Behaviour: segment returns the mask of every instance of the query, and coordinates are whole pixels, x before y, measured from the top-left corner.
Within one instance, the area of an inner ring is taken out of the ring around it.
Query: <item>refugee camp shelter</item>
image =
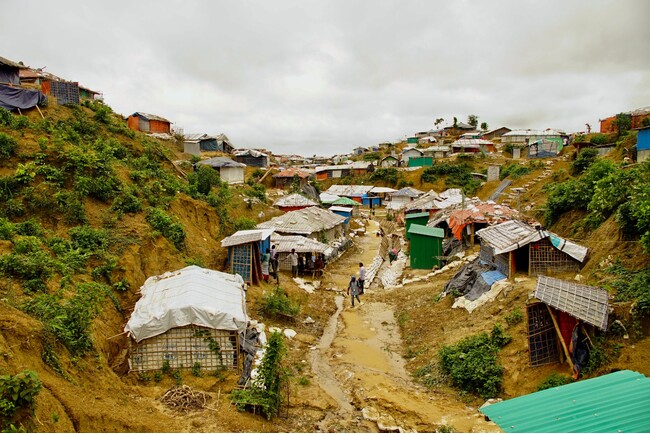
[[[403,162],[403,164],[407,165],[410,158],[422,157],[423,155],[423,151],[414,147],[406,147],[402,150],[401,155],[401,159]]]
[[[517,270],[527,271],[529,275],[546,274],[562,271],[578,271],[587,257],[588,249],[543,229],[539,226],[534,227],[518,220],[512,220],[482,229],[475,233],[481,238],[480,259],[492,265],[505,275],[511,278]]]
[[[208,159],[200,161],[196,164],[209,166],[218,171],[222,181],[228,182],[230,184],[244,183],[245,171],[246,165],[235,161],[227,157],[213,157]]]
[[[582,327],[586,336],[588,334],[583,325],[592,326],[604,331],[607,329],[609,305],[609,297],[607,291],[600,288],[540,275],[538,278],[534,296],[535,301],[527,306],[529,355],[531,366],[540,366],[544,364],[562,362],[565,358],[573,369],[570,352],[572,335],[575,326]]]
[[[637,142],[637,162],[641,163],[649,159],[650,159],[650,126],[646,126],[638,129]]]
[[[339,165],[317,166],[314,170],[315,176],[317,180],[336,179],[344,177],[351,175],[352,171],[351,165],[345,164]]]
[[[562,142],[563,133],[552,129],[540,130],[527,129],[523,130],[513,130],[500,136],[503,144],[527,144],[535,142],[535,141],[544,139],[551,140],[553,139]]]
[[[396,191],[395,189],[388,187],[378,186],[374,186],[368,193],[365,198],[362,195],[362,203],[365,205],[372,205],[372,208],[383,204],[386,199],[387,199],[388,195]]]
[[[349,207],[357,206],[361,206],[362,205],[358,202],[353,200],[347,197],[337,197],[339,198],[331,202],[331,205]]]
[[[630,119],[631,129],[641,128],[645,119],[650,119],[650,105],[645,107],[639,108],[622,114],[629,116]],[[617,132],[617,125],[616,121],[617,115],[613,115],[604,119],[600,119],[600,133],[610,133]]]
[[[506,221],[518,217],[519,213],[506,205],[500,205],[493,202],[481,203],[475,204],[468,201],[465,209],[457,208],[450,212],[448,219],[449,228],[456,239],[463,240],[464,233],[468,234],[470,246],[474,244],[475,233],[480,229]]]
[[[165,118],[155,115],[142,112],[135,112],[127,118],[127,124],[128,128],[137,131],[148,133],[162,133],[171,134],[171,122]]]
[[[331,204],[337,200],[342,198],[340,196],[332,194],[325,192],[320,192],[319,197],[320,201],[324,204]]]
[[[345,218],[327,210],[317,207],[310,207],[299,210],[287,212],[287,213],[257,225],[257,229],[273,229],[277,233],[281,235],[301,235],[316,240],[326,240],[330,242],[343,236],[345,228]]]
[[[539,139],[529,143],[527,146],[527,158],[531,159],[538,158],[552,158],[557,156],[563,148],[563,144],[561,139]]]
[[[396,210],[403,208],[404,206],[423,194],[423,192],[416,189],[412,187],[406,187],[388,194],[389,199],[386,204],[386,208]]]
[[[275,187],[281,189],[291,188],[295,179],[298,179],[299,186],[302,190],[302,187],[308,184],[309,173],[303,170],[296,168],[291,167],[277,173],[273,175],[275,182]]]
[[[399,166],[399,162],[398,158],[392,155],[389,155],[382,158],[379,163],[379,166],[384,168],[395,167]]]
[[[21,69],[26,69],[26,67],[16,62],[10,60],[0,56],[0,84],[16,86],[20,84],[20,76],[19,74]]]
[[[228,249],[228,262],[229,272],[240,275],[247,284],[257,284],[262,277],[261,268],[261,255],[271,248],[270,239],[273,230],[269,229],[255,229],[253,230],[241,230],[225,238],[221,242],[221,246]]]
[[[302,195],[297,193],[280,198],[273,204],[281,210],[287,212],[301,209],[313,206],[318,206],[318,204]]]
[[[511,131],[511,129],[506,127],[502,127],[490,130],[489,130],[481,134],[480,138],[487,139],[485,140],[490,140],[501,137],[503,135]]]
[[[274,233],[271,238],[271,243],[276,246],[276,250],[278,255],[278,261],[279,269],[284,271],[291,270],[291,262],[288,256],[292,249],[295,249],[296,253],[301,254],[323,254],[327,261],[332,255],[335,249],[327,244],[299,235],[291,235],[287,236]]]
[[[410,267],[413,269],[431,269],[435,266],[442,267],[442,247],[444,236],[444,230],[437,228],[432,228],[419,224],[412,223],[407,231],[410,241]]]
[[[418,213],[413,213],[405,215],[405,227],[406,235],[407,239],[410,239],[410,233],[409,229],[412,224],[416,224],[426,226],[429,219],[429,212],[420,212]]]
[[[490,141],[485,139],[473,138],[462,138],[455,141],[451,144],[452,149],[454,153],[460,152],[467,153],[479,153],[481,152],[490,153],[495,151],[495,147],[494,143]]]
[[[250,149],[243,149],[232,152],[235,160],[240,163],[244,164],[251,167],[269,167],[270,163],[270,160],[268,155],[262,152],[256,150]]]
[[[337,195],[341,197],[347,197],[360,203],[362,203],[364,198],[368,198],[371,197],[370,192],[374,187],[370,185],[332,185],[327,191],[327,193]]]
[[[548,389],[481,407],[480,411],[498,425],[504,432],[521,433],[541,432],[546,433],[566,433],[573,432],[596,433],[627,433],[648,432],[650,428],[650,390],[650,379],[637,372],[626,370],[621,371]]]
[[[124,329],[130,338],[129,367],[131,371],[145,371],[160,370],[167,362],[171,369],[190,369],[197,363],[205,370],[224,368],[235,369],[239,368],[240,334],[245,332],[248,320],[244,282],[240,276],[194,266],[189,266],[179,270],[148,278],[140,289],[141,297],[137,302],[130,318]]]
[[[348,225],[350,221],[353,212],[353,208],[351,207],[339,206],[334,205],[329,208],[329,212],[330,211],[345,218],[344,224]]]
[[[451,153],[451,148],[447,145],[437,145],[435,146],[431,146],[427,148],[423,149],[424,157],[431,157],[434,159],[439,159],[448,157]]]
[[[230,144],[227,137],[223,134],[215,136],[202,133],[196,134],[186,134],[184,137],[184,152],[194,155],[200,155],[201,152],[217,151],[219,152],[230,153],[233,148]]]

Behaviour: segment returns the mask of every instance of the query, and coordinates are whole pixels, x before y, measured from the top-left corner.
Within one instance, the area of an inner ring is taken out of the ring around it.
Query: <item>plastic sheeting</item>
[[[491,270],[491,266],[482,263],[478,260],[476,260],[467,264],[445,285],[444,291],[447,295],[455,292],[466,297],[468,300],[476,300],[482,293],[487,292],[491,287],[481,278],[481,274]]]
[[[10,110],[21,109],[28,109],[45,102],[47,98],[43,93],[37,90],[24,89],[20,88],[3,85],[0,85],[0,107]]]
[[[140,290],[142,297],[138,301],[124,331],[129,333],[137,342],[164,333],[171,328],[180,327],[192,324],[222,330],[231,330],[244,331],[248,321],[245,305],[244,281],[241,276],[202,268],[197,266],[189,266],[179,270],[148,278]]]

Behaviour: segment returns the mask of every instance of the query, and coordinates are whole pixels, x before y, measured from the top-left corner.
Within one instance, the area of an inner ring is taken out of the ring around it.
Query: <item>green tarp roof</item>
[[[361,206],[361,203],[358,202],[353,200],[346,197],[342,197],[332,202],[331,203],[331,204],[336,205],[344,205]]]
[[[479,409],[505,432],[544,432],[548,433],[561,432],[586,432],[590,433],[605,432],[613,433],[620,432],[650,432],[650,379],[637,372],[625,370],[549,389],[490,405]]]
[[[411,224],[411,225],[408,231],[411,234],[416,234],[429,236],[441,238],[444,238],[444,230],[441,228],[434,228],[416,224]]]

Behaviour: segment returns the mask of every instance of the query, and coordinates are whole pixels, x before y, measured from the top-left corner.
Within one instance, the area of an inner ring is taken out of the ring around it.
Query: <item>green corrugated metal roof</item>
[[[444,238],[444,230],[441,228],[434,228],[416,224],[411,224],[408,232],[411,234],[416,234],[429,236],[441,238]]]
[[[599,377],[549,389],[487,406],[480,410],[506,432],[587,432],[591,433],[602,432],[650,432],[650,379],[635,371],[623,370]]]
[[[355,201],[346,197],[342,197],[330,203],[334,204],[332,205],[344,205],[361,206],[361,203]]]
[[[421,212],[419,213],[415,213],[407,214],[405,215],[405,219],[410,219],[417,218],[428,217],[430,213],[426,212]]]

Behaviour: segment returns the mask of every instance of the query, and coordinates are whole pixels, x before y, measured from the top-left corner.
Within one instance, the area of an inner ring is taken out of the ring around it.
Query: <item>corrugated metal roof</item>
[[[291,211],[283,215],[257,225],[257,229],[273,229],[277,232],[305,235],[324,230],[328,230],[342,224],[345,220],[345,218],[332,212],[316,207],[310,207],[299,210]]]
[[[346,197],[341,197],[330,203],[334,205],[346,205],[357,206],[361,206],[362,204]]]
[[[317,206],[318,204],[302,195],[295,193],[279,199],[274,203],[274,206],[282,207],[305,206]]]
[[[567,313],[574,317],[593,325],[603,330],[607,330],[608,312],[609,308],[608,303],[609,298],[607,293],[604,289],[539,275],[534,297],[550,306]]]
[[[352,214],[353,209],[349,207],[339,206],[332,206],[328,209],[333,212],[336,211],[348,213]]]
[[[246,167],[246,165],[242,163],[237,162],[227,157],[215,157],[200,161],[196,164],[211,166],[212,167]]]
[[[307,178],[310,176],[307,172],[297,168],[288,168],[286,169],[273,175],[274,178],[292,178],[296,175],[297,175],[301,178]]]
[[[650,379],[637,372],[627,370],[623,370],[595,378],[580,381],[515,398],[480,408],[481,412],[487,416],[506,432],[585,432],[589,433],[604,432],[610,433],[623,432],[637,433],[650,431]]]
[[[396,190],[392,188],[386,187],[373,187],[370,191],[371,193],[375,193],[379,194],[384,193],[393,193],[398,190]]]
[[[340,196],[332,194],[325,192],[321,192],[319,196],[321,202],[326,204],[328,203],[332,203],[337,200],[341,198]]]
[[[405,219],[412,219],[417,218],[428,217],[430,213],[426,212],[421,212],[419,213],[415,213],[407,214],[405,215]]]
[[[1,56],[0,57],[0,64],[4,64],[4,65],[21,69],[26,69],[27,67],[16,62],[10,60]]]
[[[164,122],[171,123],[170,121],[160,116],[146,113],[142,112],[135,112],[134,115],[137,115],[144,118],[148,120],[155,120]]]
[[[285,236],[274,234],[271,237],[271,243],[276,246],[277,253],[286,253],[294,249],[299,253],[310,252],[324,253],[328,257],[333,249],[326,244],[299,235]]]
[[[444,209],[456,204],[462,203],[462,194],[460,189],[449,189],[439,194],[432,190],[431,190],[420,197],[411,202],[405,207],[406,211],[417,209],[424,209],[428,210],[437,209]]]
[[[555,130],[550,129],[544,130],[535,130],[527,129],[525,130],[513,130],[503,135],[503,137],[520,136],[561,136],[562,134]]]
[[[391,193],[390,194],[391,197],[396,196],[400,196],[411,197],[415,198],[420,196],[425,193],[412,187],[406,187],[399,190],[395,191]]]
[[[375,187],[374,186],[362,185],[332,185],[327,191],[327,193],[336,195],[341,196],[348,196],[346,197],[355,196],[362,196],[366,194]]]
[[[458,147],[464,146],[466,147],[471,146],[490,145],[494,145],[494,143],[488,140],[483,139],[471,138],[467,138],[463,139],[459,139],[453,142],[451,146]]]
[[[333,170],[331,171],[351,169],[351,165],[335,165],[321,166],[317,166],[314,171],[316,173],[322,172],[324,171],[328,171]]]
[[[501,254],[516,250],[530,243],[535,242],[548,237],[553,246],[581,262],[585,260],[588,250],[587,248],[562,238],[550,232],[533,227],[519,220],[511,220],[479,230],[475,233],[485,242],[494,248],[494,254]]]
[[[434,228],[416,224],[411,224],[408,232],[412,234],[416,234],[430,236],[440,238],[444,238],[444,230],[440,228]]]
[[[253,242],[258,242],[263,240],[269,237],[273,233],[273,229],[255,229],[253,230],[241,230],[236,232],[236,233],[221,240],[221,247],[227,247],[237,245],[245,244]]]

